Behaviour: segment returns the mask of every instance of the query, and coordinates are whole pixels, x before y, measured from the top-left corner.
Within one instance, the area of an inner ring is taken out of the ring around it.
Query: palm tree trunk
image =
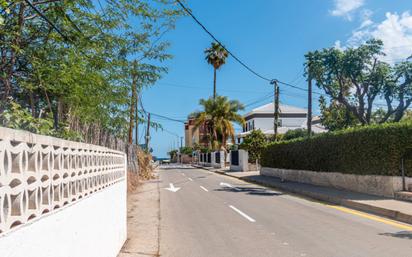
[[[214,88],[213,95],[213,99],[216,99],[216,73],[217,69],[215,67],[214,69]]]

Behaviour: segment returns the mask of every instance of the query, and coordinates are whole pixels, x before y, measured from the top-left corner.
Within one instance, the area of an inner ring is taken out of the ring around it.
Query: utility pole
[[[149,147],[150,135],[150,113],[148,113],[147,129],[146,132],[146,147],[148,153],[150,151]]]
[[[135,122],[135,141],[136,145],[139,145],[139,134],[138,129],[139,121],[138,104],[140,100],[139,97],[139,92],[137,92],[136,98],[135,111],[136,115]]]
[[[270,83],[274,85],[274,135],[276,141],[277,139],[278,132],[279,116],[279,88],[277,80],[274,80]]]
[[[311,137],[312,131],[312,79],[310,73],[308,76],[308,102],[307,125],[308,137]]]
[[[134,120],[138,115],[134,113],[136,108],[134,107],[137,103],[137,63],[135,60],[133,63],[133,68],[131,72],[132,81],[131,90],[132,92],[130,104],[129,124],[128,139],[128,143],[131,144],[133,143],[133,134]]]

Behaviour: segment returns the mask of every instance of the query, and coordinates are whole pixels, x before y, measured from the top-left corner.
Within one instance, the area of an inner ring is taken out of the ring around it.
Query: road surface
[[[168,257],[235,257],[276,256],[283,257],[296,256],[337,257],[372,256],[405,257],[412,256],[412,226],[344,208],[329,205],[289,195],[222,175],[195,168],[171,166],[171,168],[160,168],[160,255]]]

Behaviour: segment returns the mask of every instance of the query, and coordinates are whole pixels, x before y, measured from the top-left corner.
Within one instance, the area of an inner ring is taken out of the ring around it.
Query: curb
[[[339,205],[353,209],[384,217],[392,219],[401,222],[405,223],[412,224],[412,215],[393,210],[375,206],[370,205],[350,200],[343,199],[338,197],[329,196],[322,194],[309,191],[302,190],[298,190],[285,186],[274,185],[270,183],[264,183],[264,182],[248,178],[243,178],[234,176],[223,171],[215,171],[199,166],[201,167],[196,167],[216,173],[234,178],[244,181],[279,190],[296,194],[301,196],[305,196],[312,199],[328,203]]]
[[[362,211],[380,216],[386,217],[397,221],[412,224],[412,215],[393,210],[375,206],[370,205],[354,201],[331,196],[327,196],[323,194],[314,193],[309,191],[291,189],[290,187],[284,186],[273,185],[269,183],[264,183],[252,179],[242,178],[237,178],[244,181],[253,183],[273,188],[279,189],[283,191],[294,193],[300,195],[306,196],[313,199],[318,200],[325,202],[339,205]],[[234,175],[230,177],[235,177]]]

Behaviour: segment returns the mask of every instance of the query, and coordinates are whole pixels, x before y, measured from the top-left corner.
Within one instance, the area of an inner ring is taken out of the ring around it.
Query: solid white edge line
[[[229,207],[238,213],[249,221],[252,222],[256,222],[255,220],[241,211],[235,207],[231,205],[229,205]]]
[[[200,186],[200,188],[207,192],[208,192],[208,189],[204,188],[206,187]]]

